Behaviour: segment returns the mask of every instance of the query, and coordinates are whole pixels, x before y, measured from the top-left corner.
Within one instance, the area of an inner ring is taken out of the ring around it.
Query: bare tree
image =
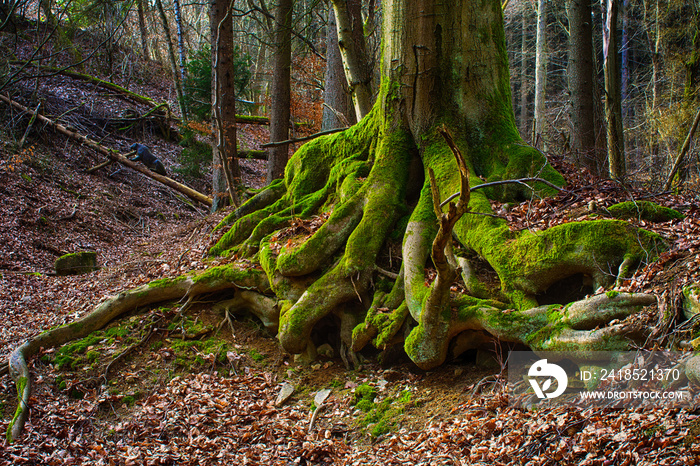
[[[344,72],[342,60],[338,44],[338,38],[333,9],[328,9],[328,21],[326,29],[327,38],[325,82],[324,87],[324,104],[322,126],[322,130],[326,130],[346,126],[355,122],[354,109],[350,98],[350,94]]]
[[[571,125],[570,138],[571,148],[574,159],[578,164],[587,168],[594,174],[599,174],[600,165],[596,155],[595,126],[595,116],[594,87],[597,83],[594,79],[593,48],[591,13],[591,0],[567,0],[566,4],[569,28],[569,51],[568,74],[569,93],[571,97],[570,118]]]
[[[240,174],[237,158],[236,135],[235,92],[233,59],[233,25],[231,11],[234,0],[212,0],[210,7],[210,19],[212,43],[212,79],[213,147],[214,168],[213,179],[213,200],[212,211],[224,206],[228,197],[233,205],[238,205],[238,199],[236,187]]]
[[[154,0],[159,13],[165,35],[165,39],[168,51],[168,55],[172,69],[177,96],[182,118],[186,120],[187,114],[184,99],[183,84],[180,76],[173,46],[172,37],[168,20],[164,9],[161,0]]]
[[[547,13],[546,8],[547,0],[538,0],[537,5],[537,28],[536,51],[535,78],[535,99],[534,122],[534,132],[533,143],[537,144],[537,138],[543,136],[546,119],[545,114],[546,82],[547,68],[546,28],[547,22]]]
[[[607,0],[605,4],[605,22],[603,30],[604,39],[603,43],[605,88],[605,112],[607,127],[607,142],[609,169],[610,177],[621,179],[626,176],[626,167],[624,153],[624,143],[622,123],[620,80],[620,66],[617,54],[618,50],[617,28],[619,0]]]
[[[270,142],[276,142],[287,140],[289,135],[291,90],[290,82],[291,72],[291,41],[293,6],[294,0],[280,0],[275,13],[275,48],[273,60],[274,65],[273,78],[271,89],[270,134]],[[267,172],[267,179],[268,183],[283,176],[288,157],[288,144],[270,147],[269,152]]]
[[[150,55],[148,45],[148,34],[146,26],[144,6],[144,0],[137,0],[137,8],[138,20],[141,43],[142,53],[145,59],[149,59]]]
[[[371,110],[374,101],[372,85],[372,71],[368,54],[363,25],[360,0],[333,0],[333,6],[337,23],[339,48],[342,56],[345,73],[352,96],[356,115],[359,120]]]

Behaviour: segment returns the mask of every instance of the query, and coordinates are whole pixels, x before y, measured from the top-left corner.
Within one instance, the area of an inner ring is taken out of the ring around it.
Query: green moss
[[[363,399],[359,401],[355,404],[356,408],[366,413],[370,411],[374,408],[374,402],[369,400]]]
[[[67,367],[75,368],[84,360],[89,358],[80,356],[84,355],[89,348],[98,345],[104,338],[104,332],[99,331],[91,334],[86,337],[67,344],[57,350],[53,359],[53,363],[56,370],[61,370]]]
[[[159,279],[152,281],[148,284],[149,288],[162,288],[171,286],[180,282],[186,279],[185,275],[172,278],[167,278]]]
[[[396,399],[388,397],[377,403],[372,401],[376,395],[376,391],[372,392],[369,388],[362,388],[365,395],[354,405],[359,409],[365,413],[359,424],[364,427],[371,427],[369,432],[372,437],[377,437],[391,431],[396,424],[398,416],[404,412],[405,408],[412,403],[412,398],[411,393],[407,390],[402,391]],[[359,387],[365,387],[374,388],[364,384]],[[373,397],[370,400],[369,396]],[[356,392],[357,397],[357,387]]]
[[[209,252],[213,255],[229,255],[239,250],[245,240],[245,246],[240,249],[244,256],[248,256],[256,251],[262,238],[285,226],[295,217],[306,218],[317,213],[326,202],[326,209],[331,209],[326,200],[332,197],[342,200],[347,198],[361,186],[357,179],[366,176],[369,172],[374,142],[378,129],[376,118],[365,118],[360,123],[345,131],[314,139],[300,148],[289,161],[285,170],[284,187],[285,193],[281,199],[269,206],[257,209],[255,205],[241,207],[240,212],[254,211],[239,218],[239,209],[219,224],[217,229],[234,222],[232,226]]]
[[[217,283],[226,284],[234,284],[242,288],[253,289],[263,293],[269,291],[269,283],[264,271],[250,263],[235,263],[212,267],[201,273],[190,276],[194,285],[204,281],[208,287],[214,287]]]
[[[619,292],[614,290],[610,290],[605,293],[606,295],[609,299],[613,299],[619,295]]]
[[[582,272],[591,274],[599,285],[610,285],[615,277],[600,271],[607,271],[627,261],[631,264],[644,260],[651,260],[666,247],[662,238],[657,234],[635,228],[625,222],[614,220],[597,220],[586,222],[574,222],[556,226],[541,232],[523,231],[516,235],[506,229],[497,227],[488,229],[484,225],[476,231],[459,229],[468,244],[487,259],[499,276],[504,293],[509,297],[518,309],[525,309],[536,305],[533,295],[544,291],[552,284],[564,277]],[[485,229],[490,230],[489,234],[484,233]]]
[[[248,354],[254,361],[259,362],[263,361],[266,357],[266,355],[262,354],[256,350],[255,349],[251,349]]]
[[[23,393],[26,388],[29,380],[25,377],[19,377],[16,382],[18,404],[15,412],[12,419],[8,425],[6,433],[6,438],[8,443],[12,443],[12,431],[13,427],[16,422],[22,411],[22,399]]]
[[[67,254],[60,257],[55,261],[54,265],[57,276],[65,275],[87,273],[100,269],[97,265],[97,256],[95,251],[83,251],[82,252]]]
[[[377,394],[377,388],[366,383],[356,386],[353,397],[352,405],[355,405],[361,401],[367,401],[372,402]]]
[[[127,326],[115,326],[109,328],[104,331],[104,334],[108,337],[112,337],[123,338],[129,335],[131,329]]]
[[[677,210],[661,206],[655,203],[648,201],[628,201],[613,205],[607,209],[612,217],[622,219],[629,219],[636,218],[641,220],[645,220],[653,222],[664,222],[676,219],[683,219],[685,216]]]
[[[172,341],[170,345],[175,355],[175,364],[187,369],[211,365],[211,361],[206,358],[209,355],[213,354],[217,363],[221,364],[226,362],[226,354],[230,349],[229,345],[224,341],[214,338],[209,338],[204,340],[185,340],[177,339]]]

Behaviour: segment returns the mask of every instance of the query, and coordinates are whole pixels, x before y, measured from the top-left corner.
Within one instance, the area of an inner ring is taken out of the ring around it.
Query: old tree
[[[286,352],[301,353],[312,343],[312,331],[320,321],[337,323],[343,346],[357,352],[370,342],[380,349],[401,340],[408,356],[421,368],[432,368],[444,362],[451,342],[458,338],[460,348],[477,347],[495,339],[521,343],[535,350],[577,350],[584,358],[588,350],[624,348],[640,330],[624,323],[609,325],[655,302],[654,296],[611,292],[571,303],[541,306],[536,297],[566,277],[587,277],[597,290],[631,274],[640,263],[652,260],[664,243],[659,236],[615,220],[566,223],[541,232],[511,231],[504,220],[493,215],[490,200],[515,200],[553,193],[564,181],[539,152],[524,144],[516,130],[511,102],[500,0],[459,0],[452,2],[385,0],[384,7],[382,78],[377,101],[371,112],[352,129],[308,142],[292,156],[284,175],[227,217],[217,228],[225,232],[210,254],[230,258],[228,263],[199,274],[160,280],[110,298],[81,320],[32,338],[14,352],[9,365],[23,397],[9,435],[16,439],[26,418],[30,379],[25,360],[38,350],[87,334],[128,310],[165,300],[191,299],[203,293],[228,291],[225,308],[254,312],[274,331]],[[401,268],[396,275],[386,272],[386,247],[402,240]],[[479,280],[478,268],[487,266],[498,276],[498,286]],[[461,273],[467,293],[454,293],[450,288]],[[315,217],[318,228],[307,226],[303,220]],[[527,184],[494,181],[538,179]],[[437,270],[435,278],[429,280],[428,268]]]

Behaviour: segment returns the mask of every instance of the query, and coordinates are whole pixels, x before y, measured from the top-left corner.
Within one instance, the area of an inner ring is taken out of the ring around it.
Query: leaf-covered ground
[[[679,409],[648,411],[561,408],[535,412],[509,407],[503,387],[502,354],[477,365],[472,353],[426,374],[397,356],[381,364],[370,354],[360,370],[346,371],[339,356],[327,352],[311,363],[299,363],[279,350],[276,340],[253,321],[240,316],[230,322],[211,302],[194,303],[183,320],[173,323],[180,302],[130,316],[74,346],[44,351],[30,363],[36,381],[31,414],[22,439],[11,445],[0,439],[0,465],[60,465],[377,464],[485,465],[500,464],[559,465],[700,464],[700,412]],[[27,119],[0,104],[4,132],[0,152],[0,360],[26,338],[89,312],[100,300],[125,288],[217,264],[202,258],[213,239],[209,233],[223,214],[210,215],[140,174],[110,167],[88,176],[85,169],[102,161],[96,154],[39,126],[31,131],[27,147],[18,153],[15,144],[26,128]],[[683,211],[685,219],[653,224],[632,220],[667,237],[671,249],[623,285],[622,289],[656,291],[662,307],[677,316],[681,286],[699,281],[700,216],[695,206],[697,192],[690,186],[685,196],[655,195],[593,178],[555,159],[551,160],[569,179],[567,190],[554,199],[536,200],[513,206],[494,205],[494,211],[508,218],[513,229],[541,229],[563,222],[606,216],[606,209],[618,201],[647,198]],[[124,110],[123,101],[90,85],[55,75],[39,82],[49,107],[46,114],[62,114],[80,130],[123,148],[138,140],[152,145],[169,169],[178,167],[178,148],[145,129],[127,134],[101,134],[101,121]],[[51,276],[53,260],[62,253],[96,249],[102,269],[94,273],[72,277]],[[4,432],[16,406],[15,388],[8,375],[0,378],[0,431]],[[261,162],[245,161],[244,183],[259,187],[265,171]],[[167,87],[147,80],[133,89],[161,100],[169,96]],[[264,129],[247,127],[241,136],[248,149],[264,141]],[[296,390],[284,404],[276,403],[283,383],[292,383]],[[324,388],[332,391],[313,418],[314,396]],[[15,88],[17,99],[28,96],[29,88]],[[210,182],[206,176],[194,186],[204,191]],[[663,327],[655,335],[661,341],[671,327]],[[677,341],[688,336],[676,331]]]

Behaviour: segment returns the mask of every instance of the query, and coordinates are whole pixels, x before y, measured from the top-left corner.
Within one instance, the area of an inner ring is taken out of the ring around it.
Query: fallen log
[[[177,123],[182,123],[181,119],[172,115],[169,105],[166,103],[159,103],[147,96],[140,95],[121,86],[115,83],[98,78],[94,76],[70,70],[47,66],[40,66],[40,69],[53,73],[63,75],[71,78],[85,81],[106,89],[110,90],[127,99],[152,108],[147,114],[164,107],[166,112],[165,117]],[[260,116],[236,115],[236,122],[243,124],[269,125],[269,118]],[[16,62],[12,64],[20,63]]]
[[[145,175],[187,196],[193,200],[211,207],[212,203],[211,198],[195,190],[168,177],[153,172],[130,160],[115,150],[106,148],[88,137],[70,130],[64,126],[40,114],[36,114],[37,119],[51,126],[61,133],[86,145],[115,161]],[[0,94],[0,99],[9,105],[16,108],[21,111],[31,115],[36,115],[33,111],[12,100],[7,96]]]

